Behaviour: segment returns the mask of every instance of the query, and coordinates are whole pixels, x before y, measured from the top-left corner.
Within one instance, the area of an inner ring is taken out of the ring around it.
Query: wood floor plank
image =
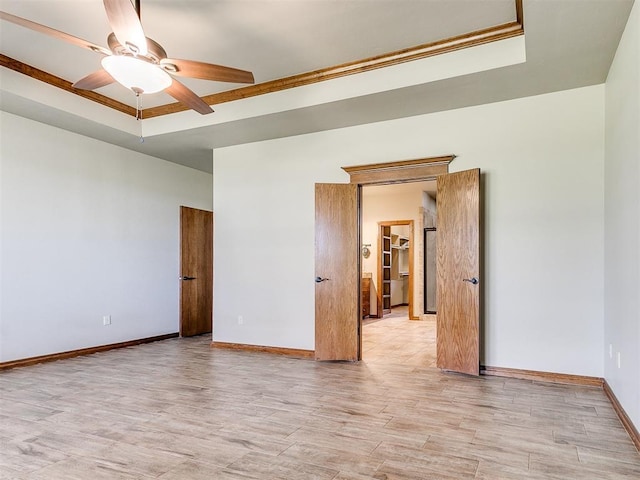
[[[265,454],[255,453],[249,453],[236,462],[228,466],[227,470],[238,472],[242,474],[246,473],[259,478],[269,478],[275,480],[331,480],[338,474],[338,470],[328,466],[320,466],[314,465],[303,460],[295,460],[281,456],[273,457]]]
[[[141,477],[156,477],[164,473],[182,462],[186,459],[184,453],[171,451],[164,449],[157,449],[152,447],[130,443],[119,442],[100,450],[88,450],[83,458],[103,468],[107,468],[112,473],[116,472],[124,478],[130,475]],[[92,477],[86,475],[87,479]]]
[[[577,446],[578,454],[580,462],[588,466],[595,465],[604,468],[609,468],[613,465],[622,471],[627,470],[640,478],[640,459],[629,454],[625,451],[611,451],[598,448]]]
[[[159,477],[158,480],[247,480],[256,480],[260,477],[253,476],[235,471],[231,471],[225,468],[210,465],[205,463],[190,460],[180,464]]]
[[[326,447],[322,448],[315,444],[297,443],[279,455],[280,457],[292,459],[319,466],[325,466],[329,465],[341,472],[347,472],[353,474],[365,475],[373,476],[384,461],[368,455],[358,455],[339,449]]]
[[[371,439],[380,443],[385,441],[400,445],[404,445],[418,448],[422,447],[429,438],[430,434],[426,432],[410,432],[400,429],[396,429],[387,425],[382,429],[374,426],[364,425],[357,425],[348,423],[338,427],[337,432],[351,437]]]
[[[478,460],[479,464],[483,464],[486,466],[482,470],[498,472],[528,472],[530,454],[526,451],[507,445],[486,445],[474,441],[464,442],[451,438],[446,434],[439,434],[437,435],[432,435],[422,448],[430,452],[435,452],[456,455],[463,455],[468,458]]]
[[[478,460],[449,453],[430,452],[429,455],[425,455],[425,450],[382,442],[371,456],[384,460],[387,465],[391,463],[398,464],[403,464],[412,467],[411,470],[416,469],[421,469],[425,471],[462,478],[474,478],[478,465]]]
[[[418,479],[425,480],[467,480],[475,478],[475,472],[471,475],[460,473],[450,474],[432,470],[426,468],[422,465],[413,464],[402,461],[385,461],[374,478],[381,478],[391,480],[414,480]]]
[[[322,448],[336,448],[358,455],[370,455],[380,443],[375,439],[368,439],[348,436],[341,433],[325,430],[321,430],[307,427],[303,427],[287,438],[296,443],[314,444]]]
[[[5,472],[8,477],[10,472],[14,476],[19,474],[30,473],[65,460],[71,456],[54,449],[44,446],[36,445],[16,439],[14,440],[0,440],[0,472]],[[0,478],[4,478],[4,473]]]
[[[24,478],[30,480],[84,480],[88,479],[95,480],[149,480],[155,477],[122,471],[122,467],[111,463],[82,457],[83,458],[72,458],[62,461],[41,469]]]
[[[431,366],[435,359],[435,320],[413,321],[397,316],[364,324],[364,361],[359,363],[324,363],[254,352],[210,349],[211,336],[174,339],[0,372],[0,478],[64,480],[138,479],[189,480],[273,480],[488,479],[521,480],[595,479],[616,480],[640,478],[640,457],[600,388],[497,377],[472,377],[443,373]]]

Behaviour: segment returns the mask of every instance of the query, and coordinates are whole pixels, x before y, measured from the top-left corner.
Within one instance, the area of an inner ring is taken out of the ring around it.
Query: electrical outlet
[[[611,343],[609,346],[609,354],[611,360],[613,357],[613,346]]]
[[[111,317],[110,315],[107,315],[103,316],[103,325],[106,326],[111,325],[112,322]]]
[[[620,369],[621,367],[621,356],[620,352],[617,352],[617,368]]]
[[[238,317],[238,325],[243,325],[244,321],[243,317],[244,316],[240,315]]]

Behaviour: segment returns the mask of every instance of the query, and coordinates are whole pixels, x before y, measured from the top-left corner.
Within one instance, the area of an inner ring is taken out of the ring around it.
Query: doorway
[[[316,278],[315,355],[318,360],[361,360],[362,297],[361,240],[361,221],[360,194],[363,186],[403,183],[436,179],[438,200],[437,260],[437,296],[438,310],[437,333],[437,368],[478,376],[480,367],[479,342],[482,281],[480,277],[481,267],[480,168],[448,173],[448,167],[455,155],[404,161],[343,167],[350,177],[349,184],[316,184]],[[333,249],[340,261],[326,262],[327,245]],[[338,290],[324,287],[332,278],[345,287]],[[338,343],[340,350],[331,346]],[[340,306],[332,310],[331,305]]]
[[[423,228],[435,218],[436,181],[425,181],[388,185],[368,185],[362,187],[361,202],[362,219],[361,224],[363,245],[371,244],[372,255],[362,258],[362,281],[370,277],[368,296],[363,288],[363,304],[369,300],[369,310],[363,309],[362,328],[362,360],[368,363],[397,363],[436,367],[436,324],[435,315],[424,315],[424,247]]]
[[[414,277],[413,273],[414,269],[413,261],[414,257],[414,220],[378,221],[378,230],[377,281],[373,287],[377,286],[376,317],[381,318],[392,313],[393,308],[405,307],[410,319],[418,319],[414,314]],[[363,214],[367,211],[363,194]]]

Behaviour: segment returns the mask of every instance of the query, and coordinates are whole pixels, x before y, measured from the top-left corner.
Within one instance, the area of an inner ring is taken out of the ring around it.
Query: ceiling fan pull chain
[[[144,139],[142,135],[142,122],[141,124],[142,116],[142,101],[141,97],[140,92],[136,91],[133,92],[136,94],[136,120],[140,122],[140,134],[139,141],[140,143],[144,143]]]

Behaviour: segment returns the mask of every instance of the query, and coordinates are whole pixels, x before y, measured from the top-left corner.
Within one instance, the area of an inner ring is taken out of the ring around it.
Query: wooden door
[[[355,361],[359,359],[359,348],[360,297],[359,286],[360,266],[358,200],[358,186],[353,184],[316,184],[315,193],[315,268],[316,272],[315,285],[315,360],[338,360]]]
[[[479,375],[480,265],[480,169],[476,169],[437,176],[437,309],[437,366],[442,369],[475,375]]]
[[[180,335],[184,337],[198,335],[212,332],[213,263],[213,212],[186,207],[180,207],[180,222],[181,226],[180,243],[181,254],[180,277],[181,286],[180,291]]]

